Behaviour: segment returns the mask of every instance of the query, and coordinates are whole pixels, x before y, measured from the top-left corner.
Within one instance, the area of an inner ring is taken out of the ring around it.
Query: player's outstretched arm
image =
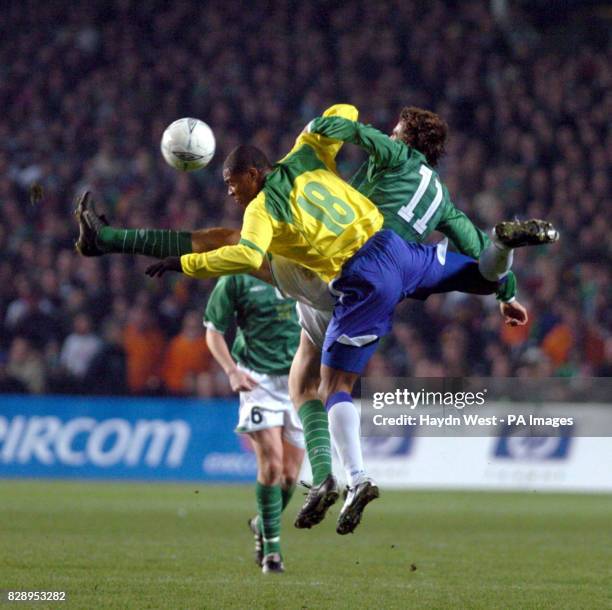
[[[235,245],[239,242],[240,236],[239,230],[218,227],[207,229],[197,230],[192,233],[192,240],[194,245],[193,252],[198,253],[208,252],[229,245]],[[165,272],[169,271],[182,272],[182,268],[180,265],[180,257],[169,257],[157,263],[152,264],[146,269],[145,273],[151,277],[161,277]],[[269,284],[275,285],[268,261],[264,260],[263,264],[257,269],[250,270],[249,274]]]
[[[355,120],[351,120],[340,116],[324,116],[313,119],[307,126],[307,132],[354,144],[364,149],[368,154],[374,158],[376,164],[380,167],[391,167],[399,161],[400,157],[406,148],[405,144],[393,140],[387,135],[370,125],[365,125]]]
[[[253,272],[261,267],[273,234],[272,221],[265,208],[265,194],[262,192],[247,205],[238,244],[225,246],[208,252],[186,254],[180,257],[177,269],[176,257],[169,257],[160,262],[148,267],[145,273],[152,277],[159,277],[167,271],[180,271],[193,278],[202,279]]]
[[[207,252],[229,245],[235,245],[239,243],[240,239],[240,230],[219,227],[197,230],[192,233],[193,252],[198,253]],[[274,284],[274,280],[270,268],[269,262],[265,258],[263,263],[259,269],[250,271],[249,274],[269,284]]]
[[[151,277],[162,277],[167,271],[181,272],[193,278],[204,279],[243,273],[256,273],[262,265],[264,258],[264,253],[252,243],[245,244],[241,243],[233,246],[227,246],[208,252],[187,254],[180,257],[168,257],[147,267],[145,273]]]
[[[292,150],[280,161],[282,162],[303,146],[306,145],[314,149],[317,155],[331,171],[336,171],[335,164],[335,158],[344,143],[340,140],[309,132],[308,125],[300,134],[296,140]],[[349,104],[337,104],[325,110],[323,117],[340,117],[353,121],[358,119],[358,112],[357,108]]]
[[[449,202],[445,210],[442,218],[435,228],[451,240],[460,253],[475,259],[478,259],[481,253],[491,241],[484,231],[475,226],[466,214]]]

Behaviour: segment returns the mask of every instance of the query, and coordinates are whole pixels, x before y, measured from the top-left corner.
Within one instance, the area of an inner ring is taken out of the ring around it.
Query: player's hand
[[[229,380],[232,391],[236,392],[253,390],[259,383],[247,373],[239,369],[236,369],[229,374]]]
[[[160,261],[153,264],[146,268],[145,272],[148,276],[153,277],[160,277],[167,271],[171,271],[182,272],[182,269],[180,261],[180,257],[168,257]]]
[[[516,300],[509,303],[500,303],[500,311],[506,325],[513,326],[522,326],[526,324],[528,320],[528,316],[526,308]]]

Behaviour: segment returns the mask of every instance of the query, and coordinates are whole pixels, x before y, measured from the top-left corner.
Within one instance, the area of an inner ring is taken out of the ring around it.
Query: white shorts
[[[253,390],[239,393],[240,399],[239,418],[236,433],[247,433],[275,427],[283,427],[283,438],[293,445],[299,448],[305,447],[302,425],[289,397],[288,384],[288,375],[266,375],[241,367],[239,367],[257,381],[258,385]]]
[[[274,280],[277,286],[284,295],[316,309],[332,311],[334,307],[336,299],[331,293],[327,284],[313,272],[302,266],[281,256],[275,255],[271,261],[271,269]]]
[[[301,327],[306,333],[312,343],[321,350],[323,349],[324,340],[327,328],[332,318],[332,312],[319,310],[305,304],[298,302],[296,307],[299,319],[299,323]]]

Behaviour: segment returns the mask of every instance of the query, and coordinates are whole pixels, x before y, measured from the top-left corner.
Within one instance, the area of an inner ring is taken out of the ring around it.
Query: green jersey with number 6
[[[434,170],[428,164],[423,154],[400,141],[393,139],[371,126],[337,116],[315,118],[308,126],[309,132],[358,145],[368,152],[369,158],[360,168],[350,182],[360,192],[376,204],[384,218],[384,228],[392,230],[407,241],[423,242],[435,229],[449,238],[461,253],[476,259],[490,242],[489,237],[474,225],[468,217],[453,205],[448,190]],[[505,301],[513,297],[516,291],[516,281],[512,271],[498,293],[498,298]]]
[[[235,321],[237,329],[231,352],[233,358],[244,367],[259,373],[274,375],[287,375],[299,342],[300,330],[294,300],[285,298],[278,289],[249,275],[233,275],[220,278],[212,292],[207,304],[204,316],[204,323],[207,328],[225,334]]]

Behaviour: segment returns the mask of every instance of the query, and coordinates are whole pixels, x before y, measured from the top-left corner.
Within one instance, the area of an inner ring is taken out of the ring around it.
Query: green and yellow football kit
[[[203,278],[247,272],[260,267],[266,252],[283,256],[313,271],[327,283],[337,276],[342,266],[383,224],[382,214],[372,202],[336,174],[334,159],[342,144],[323,136],[302,132],[288,155],[278,162],[267,176],[262,190],[245,208],[240,243],[234,246],[226,246],[210,252],[186,254],[181,257],[182,272],[192,277]],[[326,111],[325,116],[342,116],[350,119],[357,118],[357,109],[349,105],[336,105]]]

